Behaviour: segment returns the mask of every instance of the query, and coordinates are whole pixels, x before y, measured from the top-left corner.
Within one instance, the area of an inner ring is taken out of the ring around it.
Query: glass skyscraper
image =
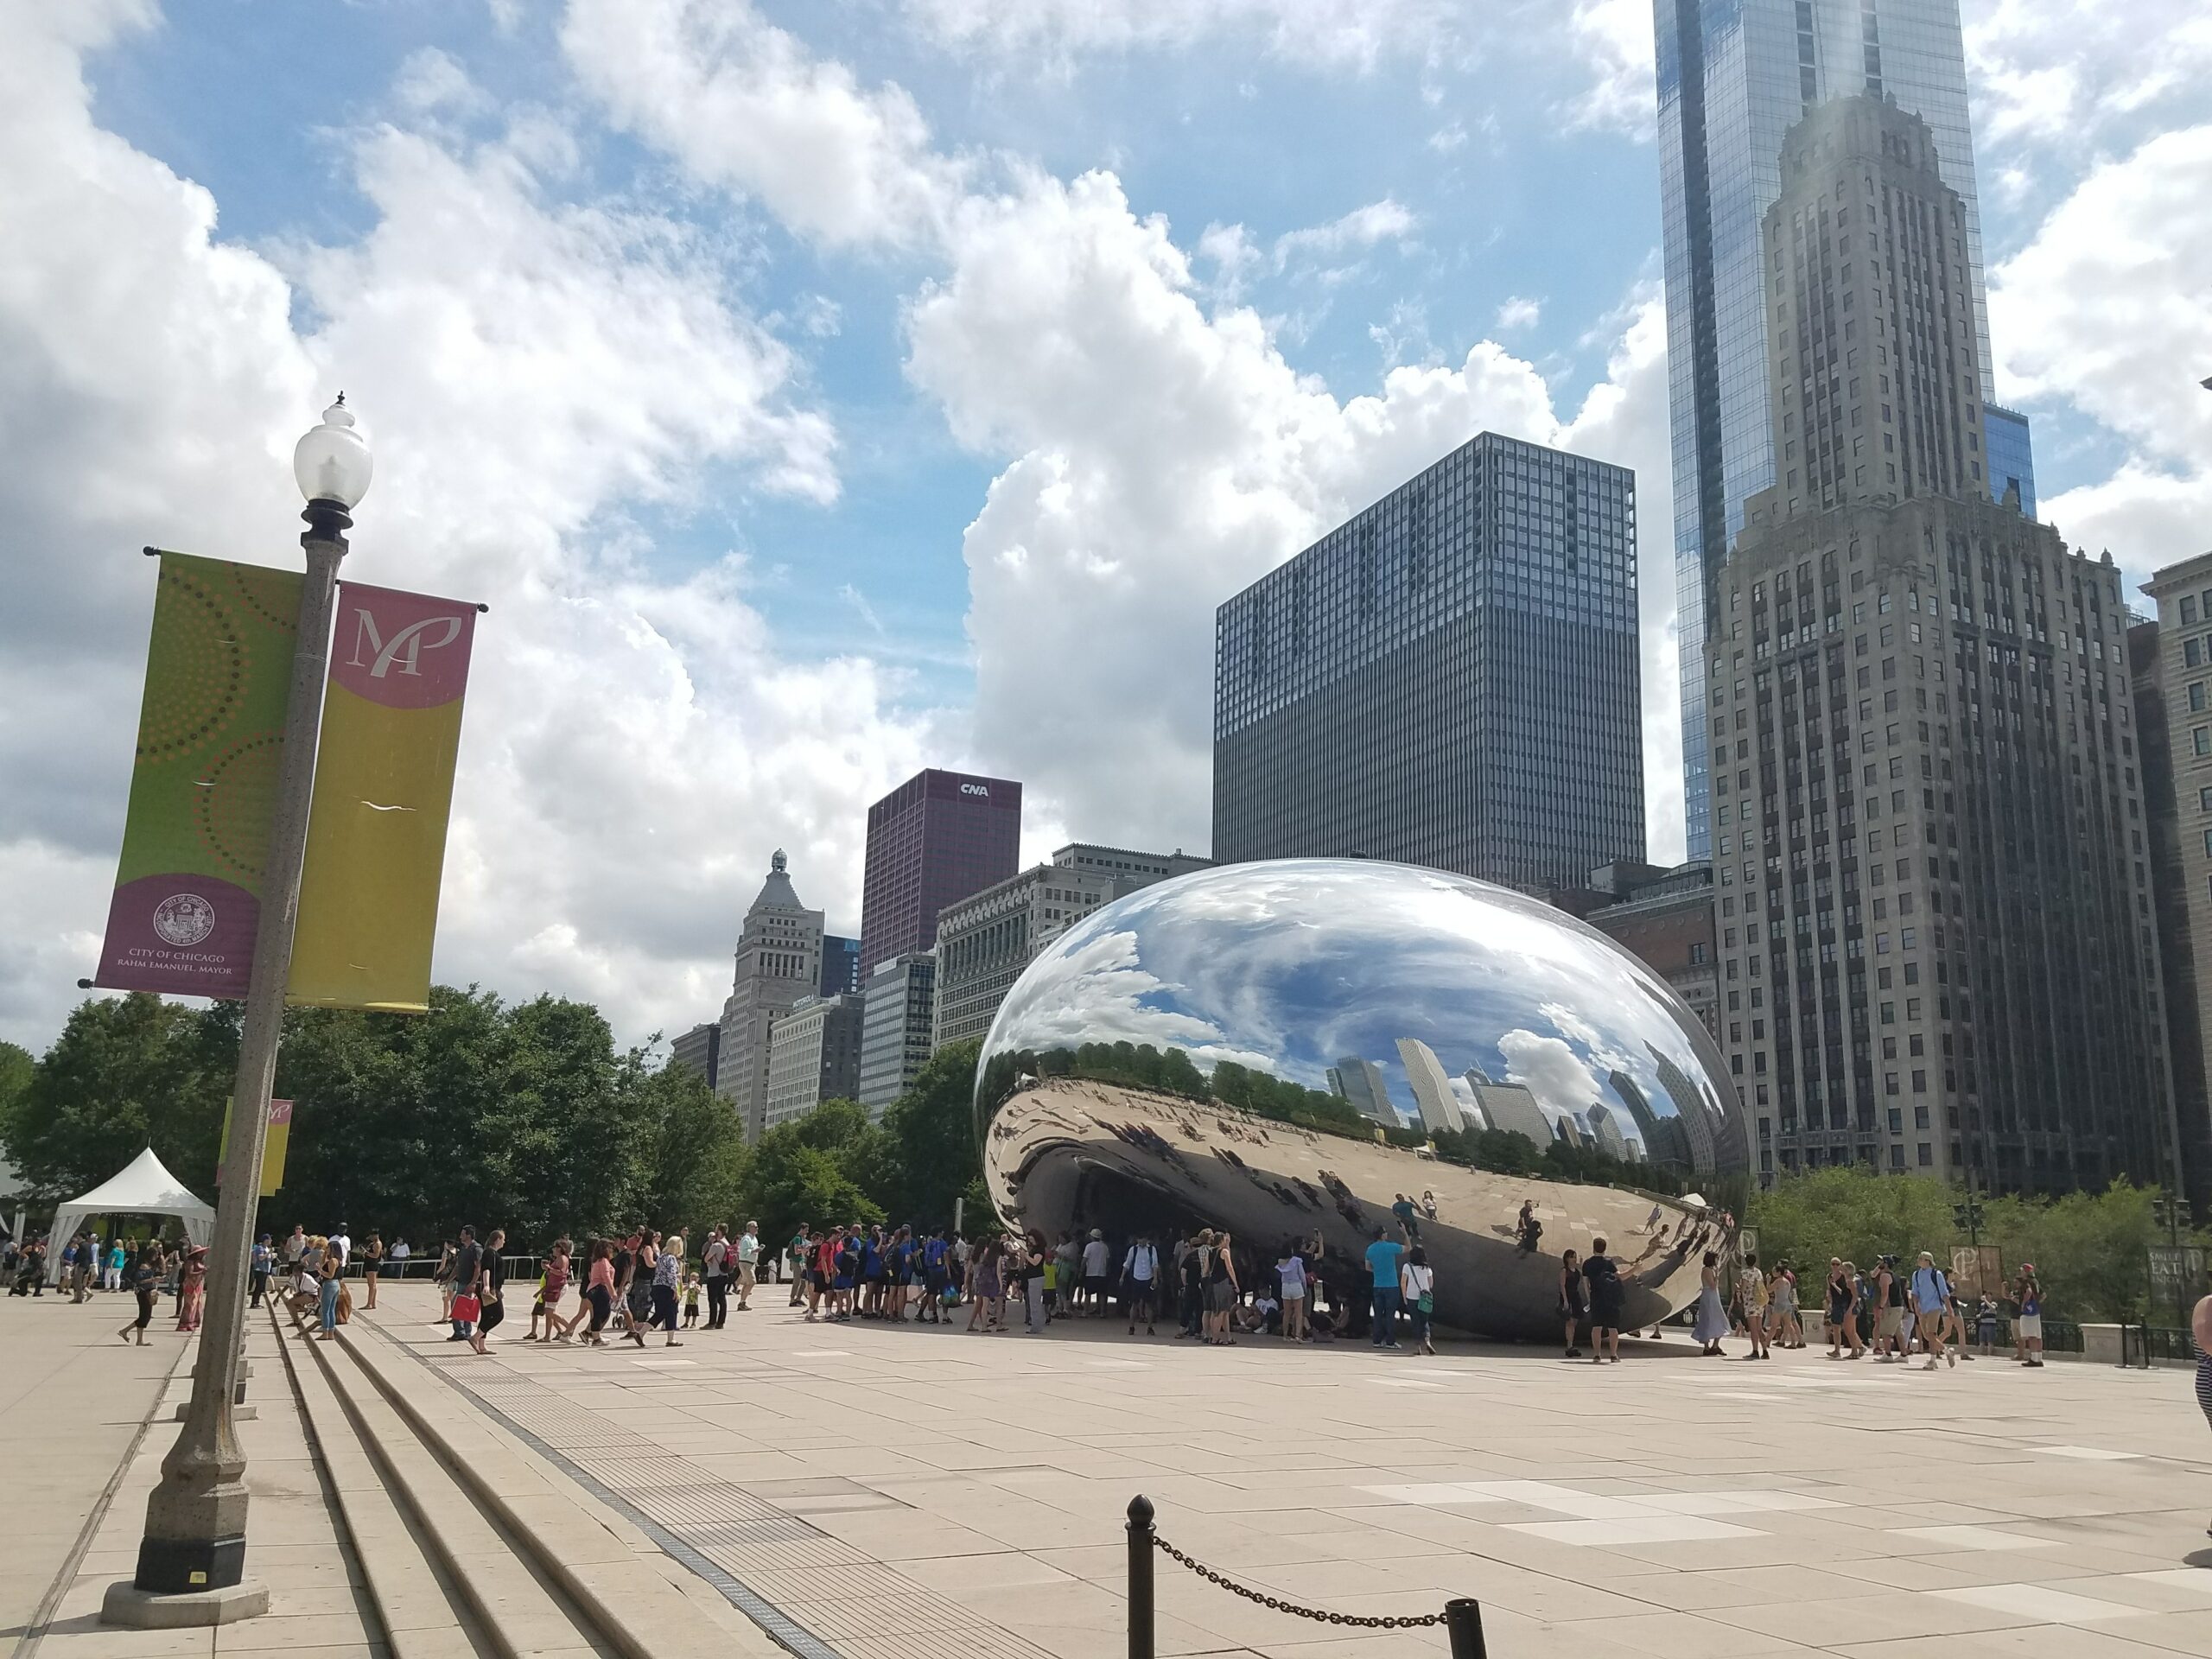
[[[1720,566],[1742,525],[1745,498],[1775,483],[1765,360],[1768,325],[1760,287],[1760,223],[1780,188],[1779,159],[1784,134],[1812,105],[1862,92],[1891,99],[1929,124],[1945,179],[1964,204],[1967,279],[1973,298],[1984,403],[1991,391],[1980,233],[1958,0],[1654,0],[1670,383],[1670,416],[1688,852],[1694,860],[1711,855],[1706,646]],[[2026,421],[2018,420],[2016,454],[2025,461]],[[2024,503],[2031,493],[2031,469],[2022,478]]]
[[[2035,480],[2028,417],[2022,413],[1989,403],[1984,407],[1984,426],[1987,448],[1990,491],[1993,499],[2003,502],[2009,486],[2017,485],[2020,493],[2020,510],[2026,518],[2037,517]]]
[[[1485,432],[1220,606],[1217,619],[1213,848],[1217,861],[1358,855],[1428,866],[1536,890],[1580,884],[1592,868],[1644,849],[1633,474],[1620,467]]]

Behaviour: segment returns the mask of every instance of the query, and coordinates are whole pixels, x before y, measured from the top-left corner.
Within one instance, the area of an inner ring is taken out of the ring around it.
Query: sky
[[[297,560],[289,446],[341,388],[377,454],[346,570],[353,579],[483,601],[441,917],[439,980],[595,1000],[629,1041],[717,1014],[741,919],[777,848],[832,931],[856,932],[867,804],[925,764],[1022,779],[1029,860],[1071,838],[1199,852],[1208,844],[1213,607],[1360,506],[1485,428],[1633,467],[1639,488],[1649,854],[1681,851],[1650,8],[1642,0],[0,0],[0,1037],[42,1051],[94,963],[121,832],[154,579],[143,543],[273,564]],[[2139,579],[2211,542],[2212,16],[2193,0],[1964,0],[1999,395],[2032,415],[2044,516]]]

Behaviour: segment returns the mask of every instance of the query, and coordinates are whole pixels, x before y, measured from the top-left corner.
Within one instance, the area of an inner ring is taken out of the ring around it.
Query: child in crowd
[[[696,1269],[687,1272],[683,1286],[683,1324],[688,1328],[696,1325],[698,1319],[701,1288],[701,1278]]]

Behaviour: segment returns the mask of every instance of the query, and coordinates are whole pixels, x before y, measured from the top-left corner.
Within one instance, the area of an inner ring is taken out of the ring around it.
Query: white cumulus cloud
[[[1451,41],[1460,31],[1466,9],[1462,0],[902,0],[912,23],[931,39],[954,50],[1027,58],[1063,67],[1077,56],[1097,53],[1185,48],[1217,37],[1256,39],[1272,56],[1313,64],[1369,67],[1385,57],[1427,55]]]
[[[793,231],[831,245],[925,244],[939,233],[968,168],[932,149],[926,124],[911,96],[896,86],[866,87],[844,64],[818,57],[747,0],[704,5],[694,0],[571,0],[562,25],[562,45],[575,72],[618,124],[676,156],[698,177],[757,200]]]
[[[1640,301],[1603,383],[1564,412],[1534,365],[1486,341],[1452,366],[1394,368],[1376,393],[1344,399],[1290,366],[1255,313],[1229,304],[1208,310],[1165,220],[1134,213],[1116,178],[1097,173],[969,206],[946,277],[928,286],[909,310],[910,374],[944,405],[957,435],[978,451],[1010,457],[965,539],[977,666],[976,741],[1025,778],[1041,780],[1084,834],[1204,844],[1209,834],[1213,608],[1350,512],[1487,427],[1637,467],[1646,544],[1662,560],[1667,524],[1663,331],[1654,297]],[[1662,845],[1679,817],[1679,741],[1674,729],[1670,582],[1661,562],[1644,584],[1652,812]]]
[[[1998,347],[2000,396],[2092,419],[2125,441],[2128,454],[2111,474],[2041,499],[2042,516],[2092,553],[2107,548],[2136,576],[2205,550],[2212,512],[2212,395],[2197,384],[2212,365],[2212,124],[2165,133],[2093,168],[2044,220],[2029,243],[1990,273],[1991,327]],[[2063,440],[2069,416],[2038,421],[2038,448]]]
[[[836,490],[833,429],[795,393],[791,358],[734,302],[717,259],[684,225],[625,202],[556,200],[541,169],[564,162],[558,132],[541,125],[473,148],[391,127],[351,138],[353,175],[372,221],[358,242],[253,251],[222,238],[210,194],[93,123],[79,54],[104,39],[83,10],[0,7],[0,429],[11,436],[0,480],[0,523],[39,556],[11,566],[0,697],[41,717],[0,724],[0,765],[22,784],[0,803],[0,885],[29,899],[0,951],[0,1033],[42,1046],[91,961],[118,844],[152,583],[141,542],[282,563],[296,528],[289,445],[340,385],[375,435],[378,480],[359,511],[349,576],[486,600],[466,725],[437,964],[440,977],[592,995],[630,1035],[719,1005],[729,940],[776,844],[788,845],[804,893],[853,919],[862,801],[925,753],[924,723],[887,713],[871,664],[781,661],[734,556],[679,580],[651,576],[632,560],[623,514],[638,503],[679,517],[698,503],[703,479],[820,500]],[[149,21],[126,7],[106,18],[117,29]]]

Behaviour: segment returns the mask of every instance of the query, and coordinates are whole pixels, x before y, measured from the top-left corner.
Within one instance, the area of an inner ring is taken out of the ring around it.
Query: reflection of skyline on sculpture
[[[1664,982],[1599,935],[1529,897],[1441,872],[1357,861],[1285,861],[1215,869],[1132,894],[1098,912],[1051,945],[1002,1007],[986,1052],[1120,1042],[1184,1050],[1203,1074],[1226,1060],[1338,1098],[1370,1122],[1459,1130],[1511,1129],[1542,1145],[1554,1138],[1685,1169],[1711,1168],[1732,1135],[1741,1145],[1732,1103],[1688,1080],[1722,1073],[1701,1027],[1685,1020]],[[1319,904],[1329,918],[1325,929],[1298,918]],[[1590,1010],[1607,1010],[1601,1033]]]
[[[1364,861],[1312,860],[1216,868],[1137,892],[1096,912],[1041,951],[1003,1001],[979,1060],[976,1107],[987,1192],[1006,1222],[1026,1230],[1173,1236],[1199,1224],[1228,1230],[1263,1263],[1279,1240],[1299,1237],[1330,1275],[1361,1275],[1364,1248],[1409,1193],[1421,1195],[1421,1242],[1437,1266],[1437,1317],[1460,1328],[1520,1336],[1557,1331],[1558,1246],[1605,1236],[1621,1243],[1630,1324],[1657,1320],[1697,1295],[1699,1252],[1725,1236],[1746,1178],[1747,1145],[1722,1059],[1705,1027],[1656,975],[1593,930],[1529,897],[1452,874]],[[1517,1217],[1525,1203],[1545,1228],[1543,1251],[1523,1249]]]

